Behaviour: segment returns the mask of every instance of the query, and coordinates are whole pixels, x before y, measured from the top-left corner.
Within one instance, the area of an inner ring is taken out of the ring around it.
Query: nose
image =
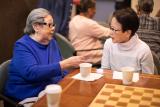
[[[109,32],[110,35],[113,35],[113,30],[110,29]]]
[[[53,26],[50,31],[53,33],[55,32],[55,26]]]
[[[51,26],[53,27],[50,29],[55,30],[55,26]]]
[[[114,32],[111,30],[110,29],[109,36],[112,37],[114,36]]]

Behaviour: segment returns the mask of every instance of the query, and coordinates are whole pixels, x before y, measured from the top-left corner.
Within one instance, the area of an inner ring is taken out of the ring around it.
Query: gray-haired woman
[[[31,12],[28,16],[26,23],[26,25],[24,31],[25,34],[15,43],[13,56],[9,69],[9,78],[6,85],[5,90],[5,95],[6,95],[12,98],[17,101],[20,101],[26,98],[30,97],[34,97],[38,95],[40,91],[41,91],[47,86],[45,85],[56,83],[60,81],[67,73],[64,69],[68,68],[72,66],[77,66],[81,63],[84,62],[84,57],[76,56],[67,59],[62,61],[62,56],[61,56],[59,48],[56,41],[53,36],[54,31],[55,27],[54,20],[48,10],[42,8],[38,8],[31,11]]]

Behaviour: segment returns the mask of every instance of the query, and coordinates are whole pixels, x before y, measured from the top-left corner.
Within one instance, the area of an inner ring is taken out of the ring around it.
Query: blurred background
[[[23,33],[23,29],[25,24],[26,19],[28,15],[31,10],[37,7],[38,1],[39,0],[1,0],[0,3],[0,44],[0,63],[1,63],[8,59],[11,59],[12,55],[13,46],[16,40],[21,37]],[[128,6],[134,8],[136,11],[137,0],[96,0],[96,7],[97,11],[95,16],[94,19],[99,22],[103,24],[107,24],[106,23],[114,10],[117,8],[120,8],[118,7],[123,1],[124,5],[124,6]],[[152,13],[152,16],[156,16],[155,15],[160,8],[159,3],[160,5],[160,0],[154,0],[154,9]]]

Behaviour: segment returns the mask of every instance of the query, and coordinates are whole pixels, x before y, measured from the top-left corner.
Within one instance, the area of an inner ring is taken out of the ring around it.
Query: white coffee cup
[[[82,63],[78,66],[80,66],[80,73],[82,77],[88,77],[90,75],[92,67],[92,64],[90,63]]]
[[[48,107],[59,107],[60,100],[61,96],[62,89],[60,85],[56,84],[53,84],[46,86],[45,91],[47,97],[47,101]]]
[[[132,84],[132,80],[134,71],[135,69],[132,67],[123,67],[121,68],[122,74],[122,81],[124,85],[128,85]]]

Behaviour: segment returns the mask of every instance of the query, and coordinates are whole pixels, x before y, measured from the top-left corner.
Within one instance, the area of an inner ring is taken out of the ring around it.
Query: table
[[[77,69],[73,71],[68,75],[59,83],[62,86],[62,90],[63,89],[61,98],[60,107],[88,107],[89,105],[93,100],[104,85],[105,83],[116,84],[122,85],[122,80],[118,80],[112,79],[112,71],[108,70],[105,70],[104,76],[102,78],[95,81],[89,82],[72,79],[71,77],[79,72],[79,69]],[[160,89],[160,76],[158,75],[144,74],[140,74],[140,78],[138,82],[132,84],[131,86],[142,87],[149,88]],[[33,107],[47,107],[46,96],[44,96],[34,104]],[[95,72],[95,69],[91,70],[94,72]]]

